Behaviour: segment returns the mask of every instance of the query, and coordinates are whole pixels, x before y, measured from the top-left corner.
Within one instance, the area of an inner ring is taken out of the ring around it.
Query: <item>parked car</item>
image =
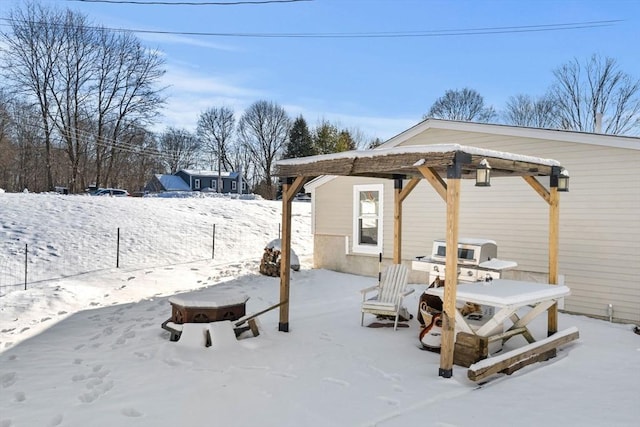
[[[93,193],[92,194],[92,195],[97,196],[108,196],[121,197],[125,197],[130,195],[127,191],[123,189],[105,188],[104,189],[100,189]]]

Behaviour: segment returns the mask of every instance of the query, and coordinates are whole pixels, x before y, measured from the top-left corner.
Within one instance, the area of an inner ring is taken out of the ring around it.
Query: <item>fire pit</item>
[[[237,320],[246,315],[246,301],[250,298],[244,295],[229,295],[221,293],[214,295],[208,295],[207,297],[191,295],[174,296],[169,299],[172,309],[172,315],[170,321],[176,324],[191,323],[207,323],[211,322],[228,320],[230,321]]]

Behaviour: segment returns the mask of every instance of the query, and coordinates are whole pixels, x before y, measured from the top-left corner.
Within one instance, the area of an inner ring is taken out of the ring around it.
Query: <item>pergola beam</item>
[[[447,184],[432,167],[420,166],[418,169],[424,177],[432,186],[435,190],[446,203],[447,200]]]

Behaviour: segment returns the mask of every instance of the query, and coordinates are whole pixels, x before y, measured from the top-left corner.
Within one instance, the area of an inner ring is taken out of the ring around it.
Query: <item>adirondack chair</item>
[[[382,275],[381,282],[377,285],[361,290],[363,297],[361,312],[361,326],[363,326],[365,313],[380,315],[391,316],[395,318],[394,323],[394,330],[397,330],[398,321],[402,311],[406,312],[406,309],[402,306],[403,298],[412,293],[414,289],[406,290],[409,271],[407,267],[401,264],[395,264],[385,268]],[[367,298],[368,293],[378,291],[373,297]]]

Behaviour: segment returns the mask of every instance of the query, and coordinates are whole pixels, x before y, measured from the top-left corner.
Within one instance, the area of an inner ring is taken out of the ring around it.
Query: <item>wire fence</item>
[[[154,224],[139,227],[95,230],[92,236],[86,236],[86,230],[74,234],[72,230],[66,231],[64,240],[60,241],[41,235],[27,243],[17,238],[0,242],[0,297],[14,290],[26,289],[51,280],[114,268],[143,268],[164,266],[210,259],[220,263],[249,260],[259,260],[268,241],[280,237],[280,224],[244,225],[240,228],[229,225],[204,224],[196,226],[178,227],[172,224],[165,227]]]

